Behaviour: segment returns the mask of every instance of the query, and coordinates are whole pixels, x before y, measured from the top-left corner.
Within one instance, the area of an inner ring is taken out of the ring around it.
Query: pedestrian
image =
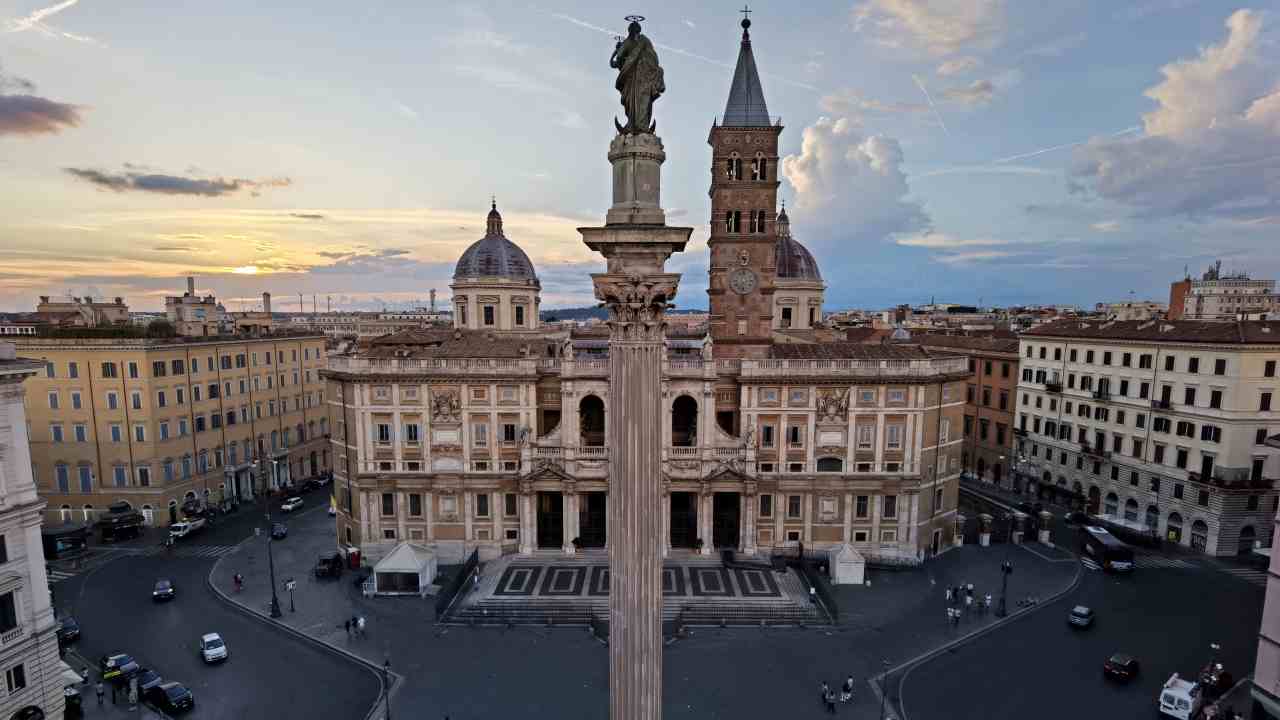
[[[105,690],[103,683],[101,681],[97,682],[95,687],[98,706],[102,706],[104,702],[104,698]]]
[[[836,714],[836,706],[835,701],[836,697],[834,692],[828,689],[824,696],[824,703],[829,714]]]
[[[112,701],[113,705],[117,704],[117,687],[115,682],[112,682],[111,687],[111,691]]]
[[[820,702],[825,705],[827,695],[829,692],[829,687],[826,681],[821,682],[820,695]]]
[[[989,593],[985,595],[985,610],[990,611],[992,603],[992,595]]]
[[[357,616],[353,615],[350,620],[350,626],[353,633],[357,632],[357,624],[358,620]]]
[[[972,610],[973,598],[971,594],[965,597],[965,608],[966,614]]]
[[[362,638],[365,634],[366,621],[364,617],[360,616],[358,619],[358,633]]]
[[[349,619],[344,622],[344,628],[348,637],[350,637],[351,633],[351,622]]]
[[[848,703],[852,698],[854,685],[854,681],[851,673],[847,678],[842,687],[841,698],[841,703]]]
[[[945,597],[947,602],[950,603],[952,599],[952,588],[948,587],[945,592]]]

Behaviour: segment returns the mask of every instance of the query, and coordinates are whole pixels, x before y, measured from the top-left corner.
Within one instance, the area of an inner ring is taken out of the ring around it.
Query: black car
[[[173,600],[176,596],[176,589],[171,580],[165,579],[160,579],[156,581],[153,591],[153,601]]]
[[[73,642],[79,639],[81,632],[81,628],[73,616],[64,616],[59,622],[58,628],[56,632],[57,638],[60,643],[68,643]]]
[[[143,667],[135,674],[139,690],[145,698],[145,692],[151,688],[162,684],[164,681],[160,674],[152,669]]]
[[[165,682],[151,688],[145,693],[144,697],[163,712],[172,713],[194,709],[195,703],[193,693],[179,682]]]
[[[140,668],[136,661],[130,656],[126,654],[115,654],[101,657],[99,663],[99,668],[102,673],[102,679],[118,683],[123,683],[136,674]]]
[[[278,523],[273,523],[270,534],[272,539],[281,540],[288,536],[288,529],[286,524],[277,522]]]
[[[341,576],[344,568],[344,562],[341,553],[336,552],[328,554],[323,554],[318,557],[314,570],[314,575],[318,578],[331,577],[336,578]]]
[[[301,491],[305,493],[313,491],[320,488],[322,485],[318,480],[313,478],[305,481],[301,486]]]
[[[1128,654],[1116,653],[1105,661],[1103,670],[1107,677],[1122,681],[1128,681],[1137,676],[1139,669],[1139,662]]]

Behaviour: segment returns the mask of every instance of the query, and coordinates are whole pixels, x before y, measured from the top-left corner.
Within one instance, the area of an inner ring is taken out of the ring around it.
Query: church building
[[[916,344],[830,342],[836,335],[823,325],[824,282],[816,259],[792,232],[786,211],[778,209],[780,119],[770,116],[753,54],[749,21],[743,20],[739,54],[723,114],[710,127],[709,325],[699,328],[668,328],[661,380],[662,473],[663,547],[668,556],[730,549],[749,556],[797,546],[820,549],[848,544],[868,559],[913,564],[955,542],[967,359]],[[433,548],[442,562],[455,562],[478,548],[482,560],[508,554],[574,555],[606,544],[610,485],[607,438],[609,383],[608,334],[602,329],[554,329],[539,324],[540,283],[535,267],[519,246],[520,228],[505,228],[496,203],[489,210],[485,235],[461,254],[453,277],[453,328],[392,333],[346,355],[329,355],[327,371],[339,544],[371,549],[406,541]]]

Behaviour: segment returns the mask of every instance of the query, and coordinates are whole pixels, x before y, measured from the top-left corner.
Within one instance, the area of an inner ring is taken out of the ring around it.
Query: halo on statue
[[[624,17],[624,20],[628,22],[637,22],[637,23],[645,21],[647,19],[643,16],[637,15],[629,15]]]

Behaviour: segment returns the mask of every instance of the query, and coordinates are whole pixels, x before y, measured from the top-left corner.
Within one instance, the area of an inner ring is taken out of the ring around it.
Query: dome
[[[799,242],[792,237],[789,228],[789,219],[784,208],[779,212],[776,223],[777,237],[775,245],[775,255],[778,280],[803,280],[819,282],[822,280],[818,265],[811,253]]]
[[[502,219],[495,202],[487,217],[485,237],[472,244],[462,255],[455,268],[454,279],[496,277],[539,285],[534,267],[526,254],[503,234]]]

